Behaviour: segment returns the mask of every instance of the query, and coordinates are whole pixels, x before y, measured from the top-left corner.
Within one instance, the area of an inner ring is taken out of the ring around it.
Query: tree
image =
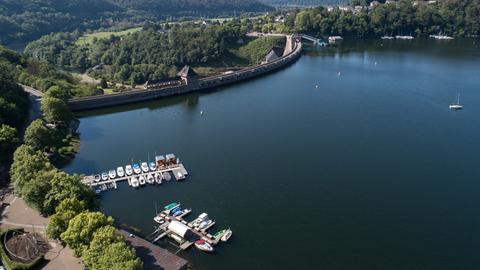
[[[50,87],[44,95],[44,98],[56,98],[61,100],[65,102],[70,98],[71,94],[68,90],[65,90],[61,88],[57,85]]]
[[[50,216],[50,220],[47,229],[47,233],[48,237],[55,239],[60,239],[60,235],[67,230],[69,222],[73,218],[80,213],[86,210],[86,203],[75,198],[68,198],[64,200],[56,207],[54,215]]]
[[[46,194],[52,188],[51,181],[55,176],[58,170],[54,169],[49,170],[42,170],[37,173],[34,178],[24,184],[21,190],[22,197],[29,206],[39,211],[43,215],[45,216],[45,212],[43,206]]]
[[[94,205],[94,195],[91,190],[85,185],[81,181],[80,177],[77,175],[69,175],[64,172],[58,171],[50,181],[51,185],[50,189],[45,196],[42,209],[44,214],[49,215],[53,214],[56,208],[60,203],[66,199],[72,198],[77,199],[84,202],[86,207],[89,208]]]
[[[45,122],[41,119],[36,119],[28,126],[25,132],[24,140],[26,144],[32,147],[37,150],[43,150],[51,145],[53,133],[51,129],[47,127]]]
[[[13,163],[10,170],[10,174],[16,191],[20,196],[24,196],[24,188],[30,181],[34,181],[37,175],[41,171],[47,171],[53,169],[53,166],[49,162],[48,158],[40,151],[36,151],[33,147],[24,144],[17,148],[14,155]]]
[[[1,124],[0,127],[0,164],[3,164],[10,156],[18,145],[19,144],[19,140],[17,136],[17,132],[15,128],[12,127],[7,125]]]
[[[88,249],[83,253],[82,258],[83,261],[89,268],[102,270],[113,269],[128,269],[130,270],[143,269],[141,261],[136,256],[134,250],[127,246],[124,240],[124,238],[116,233],[116,229],[112,226],[104,226],[96,231],[90,244]]]
[[[109,88],[108,87],[108,85],[106,80],[103,76],[100,81],[99,86],[103,89]]]
[[[71,219],[68,226],[67,230],[61,234],[61,239],[73,249],[76,256],[81,256],[86,248],[88,248],[90,242],[92,241],[93,235],[99,228],[109,225],[113,225],[113,220],[111,217],[107,217],[103,214],[99,212],[83,212]]]
[[[44,117],[46,121],[50,123],[54,123],[61,122],[66,123],[73,119],[73,115],[72,113],[64,101],[57,98],[47,97],[42,99],[41,104],[41,108]]]

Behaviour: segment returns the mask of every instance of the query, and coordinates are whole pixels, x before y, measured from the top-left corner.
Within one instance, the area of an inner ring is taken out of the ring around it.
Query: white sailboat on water
[[[458,94],[457,97],[457,99],[455,103],[449,105],[449,109],[452,110],[459,110],[463,109],[463,107],[460,103],[459,101],[460,99],[460,94]]]

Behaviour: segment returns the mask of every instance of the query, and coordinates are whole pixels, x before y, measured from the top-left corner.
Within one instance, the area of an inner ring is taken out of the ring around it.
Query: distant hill
[[[314,6],[331,5],[335,5],[348,3],[348,0],[260,0],[265,4],[277,7],[281,7],[296,6],[300,7],[309,6]]]
[[[119,25],[127,26],[148,21],[155,21],[172,17],[188,17],[229,15],[245,13],[254,13],[272,10],[274,8],[256,0],[0,0],[0,44],[6,44],[26,42],[36,39],[43,35],[53,32],[94,29]]]

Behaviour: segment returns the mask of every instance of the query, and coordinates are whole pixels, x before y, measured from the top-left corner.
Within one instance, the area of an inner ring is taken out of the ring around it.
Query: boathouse
[[[178,221],[173,220],[169,223],[168,228],[168,230],[184,239],[189,239],[191,236],[192,238],[192,232],[191,232],[189,227]]]
[[[166,157],[166,161],[167,165],[173,165],[177,164],[177,159],[175,155],[173,154],[167,154]]]

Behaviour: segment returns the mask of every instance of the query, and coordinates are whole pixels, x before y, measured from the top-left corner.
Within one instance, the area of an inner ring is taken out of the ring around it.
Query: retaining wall
[[[108,95],[94,96],[71,99],[68,102],[70,109],[76,111],[85,110],[131,103],[143,101],[176,95],[213,88],[241,81],[260,76],[287,66],[295,61],[300,57],[302,49],[301,39],[286,37],[292,39],[293,48],[290,53],[281,57],[271,62],[248,68],[243,69],[229,74],[213,76],[200,79],[193,83],[185,84],[178,86],[160,88],[156,89],[140,90],[133,90],[125,92]],[[289,42],[285,45],[288,46]]]

